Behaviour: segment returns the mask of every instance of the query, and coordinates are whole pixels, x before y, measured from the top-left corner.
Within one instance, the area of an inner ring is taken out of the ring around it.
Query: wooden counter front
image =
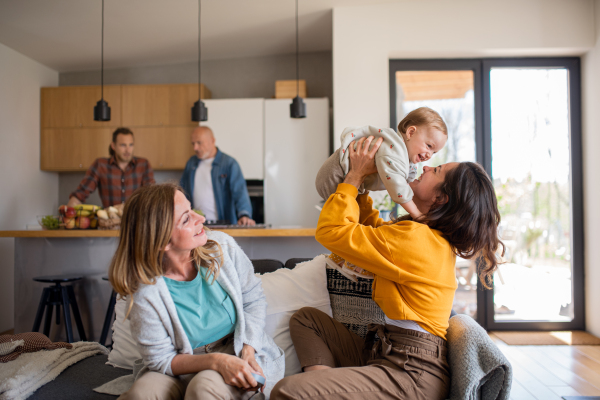
[[[31,238],[72,238],[115,237],[119,237],[119,231],[115,230],[99,230],[95,229],[83,230],[26,230],[0,231],[0,237]],[[233,237],[315,237],[316,228],[306,228],[284,229],[275,228],[255,229],[241,229],[214,229],[212,230],[224,232]]]

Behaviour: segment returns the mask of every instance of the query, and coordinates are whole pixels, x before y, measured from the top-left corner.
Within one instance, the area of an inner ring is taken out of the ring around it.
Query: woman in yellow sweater
[[[272,399],[305,399],[309,398],[348,399],[380,398],[442,400],[448,397],[450,381],[445,337],[456,287],[455,268],[455,255],[465,258],[481,257],[478,267],[478,275],[484,286],[489,287],[492,275],[497,266],[496,251],[503,246],[496,233],[500,218],[492,182],[481,166],[474,163],[449,163],[432,168],[424,166],[424,173],[411,184],[416,205],[425,216],[417,222],[408,217],[389,224],[380,219],[368,194],[358,196],[358,188],[366,176],[376,172],[374,156],[382,141],[378,139],[369,151],[373,137],[360,139],[350,155],[350,171],[322,208],[315,238],[325,247],[350,262],[374,274],[373,298],[385,314],[387,324],[372,326],[366,340],[357,336],[340,323],[316,309],[304,308],[294,314],[290,322],[291,335],[305,373],[288,377],[278,383],[271,394]],[[381,340],[373,343],[375,332]]]

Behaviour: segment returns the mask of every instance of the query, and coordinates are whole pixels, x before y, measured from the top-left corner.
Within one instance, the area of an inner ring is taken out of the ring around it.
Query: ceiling
[[[59,72],[100,69],[102,0],[0,0],[0,43],[5,45]],[[194,0],[105,0],[104,68],[117,68],[180,63],[197,61],[197,40],[198,2]],[[203,0],[202,5],[202,60],[289,54],[295,52],[295,2],[291,0]],[[332,46],[332,11],[333,7],[388,3],[395,0],[299,0],[299,46],[301,52],[328,51]]]

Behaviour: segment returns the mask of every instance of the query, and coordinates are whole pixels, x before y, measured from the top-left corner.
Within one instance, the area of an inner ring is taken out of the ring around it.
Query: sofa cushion
[[[117,299],[115,306],[115,320],[113,324],[112,349],[109,354],[107,364],[117,367],[129,369],[133,369],[133,365],[134,361],[141,358],[141,355],[134,340],[133,340],[130,329],[130,323],[129,319],[125,319],[128,305],[125,299]]]
[[[364,339],[367,333],[367,327],[370,323],[381,324],[385,324],[385,316],[383,312],[375,302],[371,298],[373,280],[357,277],[357,282],[352,281],[335,269],[327,267],[326,271],[327,275],[327,289],[329,293],[333,318],[343,324],[351,331]]]
[[[301,367],[289,331],[289,321],[292,315],[302,307],[314,307],[332,316],[329,295],[327,289],[327,284],[325,256],[318,256],[312,260],[299,264],[293,269],[282,268],[274,272],[265,274],[261,276],[263,288],[267,301],[267,314],[265,328],[266,333],[272,337],[276,344],[285,352],[285,376],[301,373]]]

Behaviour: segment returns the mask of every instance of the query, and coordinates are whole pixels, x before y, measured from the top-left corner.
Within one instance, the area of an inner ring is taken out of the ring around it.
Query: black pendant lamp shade
[[[306,118],[306,105],[303,101],[301,97],[297,96],[293,99],[292,105],[291,103],[290,106],[290,110],[291,118]]]
[[[192,121],[198,122],[203,121],[207,121],[208,117],[207,116],[207,108],[206,108],[204,103],[200,100],[199,100],[194,103],[194,105],[191,110],[192,112]]]
[[[201,0],[199,0],[198,3],[198,97],[199,97],[198,101],[194,103],[194,105],[191,110],[192,116],[192,121],[196,122],[207,121],[208,117],[208,112],[203,101],[201,99]]]
[[[298,0],[296,0],[296,12],[295,16],[296,24],[296,72],[297,92],[297,96],[293,100],[292,104],[290,104],[290,118],[306,118],[306,105],[303,101],[299,94],[299,62],[298,27]]]
[[[111,110],[107,102],[103,98],[103,48],[104,26],[104,0],[102,0],[102,28],[101,51],[101,100],[97,102],[96,106],[94,108],[94,121],[110,121],[111,117]]]
[[[96,106],[94,108],[94,120],[97,121],[110,121],[111,119],[111,110],[106,101],[102,98],[101,100],[97,102]]]

